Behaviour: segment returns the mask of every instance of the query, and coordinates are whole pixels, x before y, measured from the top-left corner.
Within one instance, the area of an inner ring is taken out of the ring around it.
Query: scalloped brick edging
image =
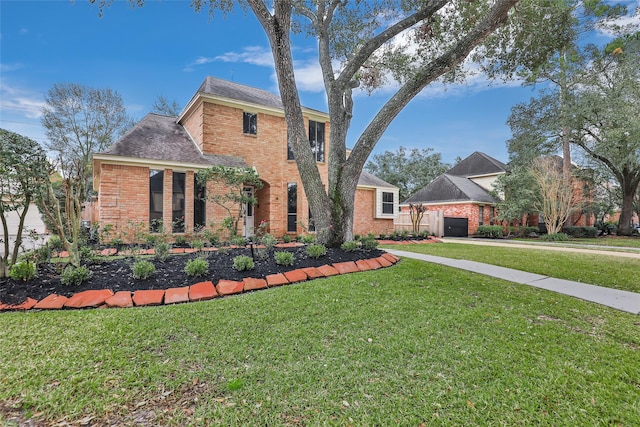
[[[283,273],[273,274],[263,278],[246,278],[242,281],[221,280],[216,284],[210,281],[206,281],[183,287],[164,290],[158,290],[120,291],[116,293],[108,289],[83,291],[68,297],[52,294],[40,301],[30,298],[18,305],[8,305],[0,302],[0,311],[24,311],[33,309],[44,310],[89,308],[124,308],[140,306],[166,305],[207,300],[228,295],[232,295],[296,283],[319,278],[370,270],[391,266],[399,261],[398,257],[385,252],[381,257],[361,260],[354,262],[344,262],[293,270]]]

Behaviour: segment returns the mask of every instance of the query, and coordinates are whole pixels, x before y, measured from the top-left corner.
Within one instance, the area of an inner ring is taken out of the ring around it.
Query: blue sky
[[[241,12],[225,17],[219,14],[210,20],[206,11],[195,13],[188,0],[147,1],[143,8],[134,8],[126,1],[115,1],[100,18],[98,8],[83,0],[15,1],[0,0],[0,126],[42,142],[46,138],[40,124],[40,110],[47,92],[55,83],[78,83],[97,88],[110,88],[121,95],[130,114],[137,120],[152,110],[152,105],[160,94],[184,107],[207,75],[268,90],[278,93],[268,43],[255,18]],[[410,103],[384,134],[373,153],[405,147],[431,148],[449,162],[477,151],[482,151],[502,161],[507,161],[506,140],[511,136],[506,120],[513,105],[526,101],[535,94],[534,88],[496,82],[491,87],[481,78],[466,85],[450,87],[445,91],[442,87],[428,88]],[[314,54],[315,42],[311,39],[298,39],[295,45],[296,74],[303,104],[326,112],[326,102]],[[357,98],[348,143],[353,142],[385,100],[385,96],[360,94]]]

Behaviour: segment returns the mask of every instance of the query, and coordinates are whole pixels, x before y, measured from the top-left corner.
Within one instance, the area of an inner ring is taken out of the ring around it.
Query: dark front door
[[[460,218],[444,217],[444,237],[468,237],[468,218]]]

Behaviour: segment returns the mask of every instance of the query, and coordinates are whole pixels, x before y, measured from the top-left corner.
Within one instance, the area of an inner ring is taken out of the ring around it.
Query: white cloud
[[[640,0],[636,0],[635,2],[632,1],[627,5],[628,15],[614,20],[608,21],[603,24],[598,26],[597,31],[602,34],[609,37],[616,37],[625,34],[630,34],[640,30]]]
[[[37,119],[41,117],[41,110],[45,104],[42,94],[37,93],[29,90],[7,85],[6,80],[0,83],[0,97],[2,101],[0,108],[5,115],[8,111],[13,116],[22,116],[28,119]]]

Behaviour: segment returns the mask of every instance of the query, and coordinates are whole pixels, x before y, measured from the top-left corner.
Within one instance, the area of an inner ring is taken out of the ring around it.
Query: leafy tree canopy
[[[353,238],[354,199],[358,178],[369,155],[389,125],[405,106],[428,85],[437,80],[448,82],[461,81],[475,69],[492,77],[512,78],[523,68],[533,69],[541,61],[545,61],[570,36],[566,28],[570,20],[570,11],[558,6],[558,0],[500,0],[484,1],[450,0],[419,1],[411,0],[380,0],[358,1],[328,0],[315,1],[297,0],[265,2],[261,0],[194,0],[190,3],[195,10],[208,9],[210,14],[232,11],[238,5],[254,14],[269,40],[288,130],[289,140],[316,225],[319,241],[334,246]],[[323,182],[309,143],[296,82],[293,57],[292,37],[297,34],[317,39],[317,55],[326,91],[330,120],[329,173],[327,185]],[[353,90],[358,87],[371,92],[383,87],[388,82],[393,82],[395,90],[361,134],[355,138],[352,151],[347,159],[346,141],[354,106]],[[99,0],[101,13],[113,0]],[[142,6],[145,0],[129,0],[133,5]],[[468,67],[474,61],[477,67]]]
[[[444,172],[451,166],[442,162],[440,153],[433,153],[431,148],[423,149],[413,148],[408,150],[401,146],[394,152],[390,151],[386,151],[382,154],[378,154],[374,155],[372,160],[365,165],[365,169],[369,172],[399,188],[399,200],[404,201],[417,191],[429,183]]]

